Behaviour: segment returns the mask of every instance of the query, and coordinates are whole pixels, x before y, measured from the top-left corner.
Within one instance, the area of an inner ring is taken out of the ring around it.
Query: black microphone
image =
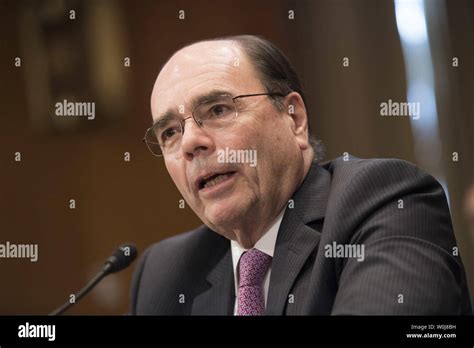
[[[137,250],[136,246],[132,243],[125,243],[120,246],[106,261],[102,270],[84,287],[75,295],[75,301],[73,302],[68,301],[54,311],[49,314],[49,315],[53,316],[61,314],[76,303],[94,287],[106,276],[113,273],[123,270],[127,267],[133,262],[137,255]]]

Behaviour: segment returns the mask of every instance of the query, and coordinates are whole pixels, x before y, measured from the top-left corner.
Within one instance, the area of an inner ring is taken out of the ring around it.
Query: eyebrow
[[[232,96],[229,90],[212,90],[208,92],[197,96],[192,98],[191,103],[191,109],[194,109],[198,105],[205,103],[218,97],[223,95]],[[178,117],[176,113],[173,109],[168,109],[153,123],[152,127],[160,127],[166,125],[170,121]]]
[[[191,101],[191,106],[193,110],[197,105],[199,105],[205,103],[218,97],[224,95],[228,96],[232,96],[232,94],[227,90],[211,90],[211,91],[193,98]]]
[[[158,119],[153,123],[152,127],[155,128],[160,128],[165,126],[172,120],[177,118],[175,112],[171,110],[168,110]]]

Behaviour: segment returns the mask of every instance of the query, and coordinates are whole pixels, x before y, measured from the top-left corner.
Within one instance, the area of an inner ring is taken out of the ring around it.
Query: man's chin
[[[247,206],[244,199],[227,199],[224,201],[214,202],[210,203],[205,207],[204,212],[205,221],[209,221],[211,226],[215,226],[230,227],[240,220],[243,215],[244,217]]]

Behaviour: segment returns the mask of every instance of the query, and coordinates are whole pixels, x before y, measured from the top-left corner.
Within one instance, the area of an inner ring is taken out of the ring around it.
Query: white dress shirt
[[[286,208],[286,205],[285,207],[274,221],[270,227],[255,244],[253,248],[257,249],[266,254],[273,257],[279,228]],[[243,248],[237,241],[231,240],[231,246],[233,267],[234,275],[235,293],[234,316],[237,312],[238,302],[237,300],[239,287],[239,272],[237,268],[242,254],[249,249]],[[271,269],[271,264],[264,278],[264,297],[265,305],[266,307]]]

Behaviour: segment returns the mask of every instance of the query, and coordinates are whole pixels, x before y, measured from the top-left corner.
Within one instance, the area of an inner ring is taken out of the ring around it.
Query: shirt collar
[[[281,224],[286,207],[285,207],[274,221],[268,230],[264,234],[255,244],[253,248],[257,249],[272,257],[273,257],[279,228]],[[237,241],[231,240],[230,242],[231,246],[232,258],[234,274],[234,283],[237,288],[237,277],[238,273],[237,268],[240,258],[243,253],[250,249],[243,248]]]

